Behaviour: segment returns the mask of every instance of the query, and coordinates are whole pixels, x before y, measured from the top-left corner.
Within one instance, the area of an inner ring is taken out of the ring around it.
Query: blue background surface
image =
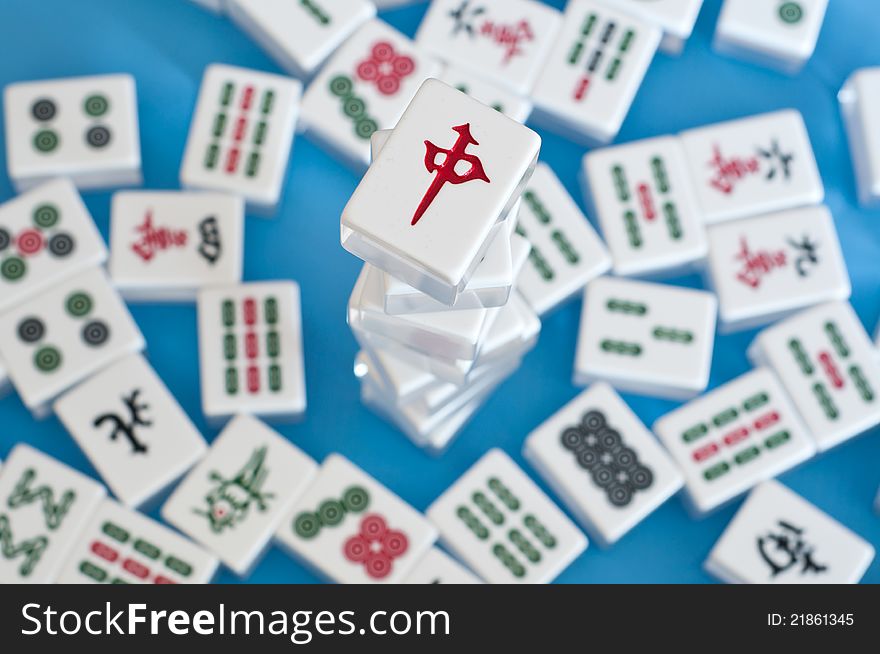
[[[490,447],[501,446],[531,472],[519,453],[525,435],[580,391],[570,383],[580,305],[578,300],[546,318],[540,342],[519,371],[500,388],[444,456],[433,460],[359,404],[359,386],[351,372],[356,346],[345,323],[345,305],[362,263],[340,248],[338,218],[358,179],[312,143],[297,139],[287,180],[287,198],[274,220],[247,219],[245,280],[292,278],[302,286],[309,410],[304,423],[278,429],[317,460],[339,450],[421,511]],[[852,170],[836,99],[837,91],[854,68],[880,64],[880,13],[874,0],[832,0],[815,56],[795,79],[718,56],[709,47],[721,0],[707,0],[694,33],[682,57],[656,56],[617,142],[679,131],[689,127],[787,107],[799,108],[806,119],[853,282],[853,303],[866,326],[872,331],[880,313],[880,213],[857,208]],[[230,23],[182,0],[0,0],[0,86],[23,80],[129,71],[137,79],[145,188],[174,190],[191,115],[204,67],[214,61],[278,72],[278,67]],[[688,518],[678,498],[671,500],[608,551],[592,546],[558,578],[560,582],[707,582],[701,564],[740,503],[698,521]],[[880,519],[871,511],[880,480],[880,434],[876,430],[782,476],[782,481],[880,548]],[[132,312],[147,338],[149,360],[209,440],[217,434],[206,426],[200,411],[195,308],[191,306],[132,306]],[[27,442],[92,475],[94,470],[55,417],[35,423],[14,394],[0,401],[0,457],[5,458],[16,442]],[[712,388],[750,369],[745,354],[753,332],[718,338],[711,380]],[[575,178],[584,150],[544,131],[542,159],[551,165],[575,197],[581,198]],[[315,582],[315,576],[274,548],[247,582]],[[383,19],[412,36],[425,10],[424,4],[382,13]],[[626,397],[648,426],[676,404],[647,398]],[[86,193],[85,200],[106,238],[108,229],[110,193]],[[0,201],[13,196],[2,156],[0,163]],[[880,561],[875,561],[864,581],[880,583]],[[697,287],[700,280],[691,276],[672,282]],[[236,581],[231,574],[222,573],[221,582]],[[565,0],[547,2],[561,9]]]

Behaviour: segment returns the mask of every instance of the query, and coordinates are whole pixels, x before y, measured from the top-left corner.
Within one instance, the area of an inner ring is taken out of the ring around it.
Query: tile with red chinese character
[[[403,582],[405,584],[417,584],[421,585],[438,584],[478,584],[483,583],[469,571],[447,554],[435,547],[430,550],[417,564]]]
[[[108,499],[101,504],[77,539],[56,582],[60,584],[151,584],[160,585],[209,583],[215,574],[218,566],[218,559],[190,541],[150,518]]]
[[[436,541],[437,531],[424,516],[364,471],[340,455],[332,454],[325,459],[314,482],[287,513],[276,533],[276,541],[292,555],[324,577],[336,583],[400,583]]]
[[[604,0],[609,5],[636,16],[663,29],[664,34],[659,49],[668,54],[680,54],[693,31],[697,18],[704,0],[628,0]]]
[[[466,286],[507,215],[513,209],[533,171],[542,140],[535,132],[442,82],[433,79],[425,82],[347,204],[342,215],[342,244],[348,251],[443,303],[451,306]]]
[[[184,188],[225,192],[244,196],[249,210],[266,215],[273,214],[281,199],[298,117],[302,84],[295,79],[245,68],[212,63],[205,70],[180,170],[180,181]]]
[[[748,355],[753,364],[769,366],[777,373],[821,451],[827,450],[880,424],[880,361],[867,333],[849,302],[836,301],[810,308],[762,331],[749,348]]]
[[[823,206],[791,210],[713,225],[709,229],[709,267],[712,285],[719,298],[719,313],[722,329],[726,331],[749,328],[769,323],[799,309],[831,300],[847,300],[851,292],[851,284],[830,210]]]
[[[111,252],[109,268],[113,283],[127,301],[195,301],[198,290],[205,286],[233,284],[241,281],[244,246],[244,204],[240,196],[209,192],[120,192],[113,196],[111,214]]]
[[[570,0],[564,14],[563,25],[547,58],[531,96],[535,106],[532,121],[587,146],[611,142],[619,131],[657,50],[662,35],[661,28],[595,0]]]
[[[685,131],[680,135],[704,222],[711,223],[821,203],[824,197],[824,188],[804,121],[799,111],[789,109],[706,126]]]
[[[330,58],[310,84],[303,98],[300,128],[304,133],[356,171],[363,172],[370,162],[370,138],[378,130],[394,128],[423,81],[440,74],[442,68],[439,62],[416,46],[411,40],[381,20],[370,20],[360,27]]]
[[[423,19],[416,36],[416,42],[433,55],[449,63],[468,69],[482,77],[522,95],[528,94],[534,85],[542,64],[552,46],[561,24],[561,14],[556,10],[535,0],[434,0]]]
[[[449,65],[445,68],[439,79],[498,111],[519,122],[525,123],[531,114],[532,104],[530,99],[491,82],[464,68]]]

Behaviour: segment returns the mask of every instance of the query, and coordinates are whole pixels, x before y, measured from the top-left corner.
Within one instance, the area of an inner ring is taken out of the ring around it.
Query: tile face
[[[89,478],[48,456],[24,444],[18,444],[0,469],[0,580],[0,584],[43,584],[55,581],[74,542],[105,495],[104,488]]]
[[[266,548],[285,514],[314,479],[317,469],[316,462],[281,436],[254,418],[238,415],[214,441],[206,458],[188,474],[162,508],[162,518],[216,554],[225,565],[241,577],[247,575]]]
[[[204,584],[210,582],[218,567],[218,560],[214,556],[162,525],[111,500],[104,500],[73,546],[57,582],[63,584]]]
[[[227,192],[244,196],[249,208],[266,213],[273,213],[279,202],[291,152],[302,89],[301,83],[291,78],[222,64],[212,64],[205,70],[181,166],[180,179],[183,187]]]
[[[710,254],[709,262],[712,284],[719,299],[719,311],[722,325],[729,329],[747,328],[767,323],[792,311],[831,300],[847,300],[851,292],[851,284],[830,211],[824,206],[792,210],[715,225],[709,229]]]
[[[422,585],[435,584],[481,584],[480,580],[449,556],[437,548],[431,548],[403,581],[404,584],[418,584]]]
[[[486,80],[463,68],[448,65],[444,70],[439,79],[462,92],[504,114],[517,122],[525,123],[532,111],[532,103],[528,98]]]
[[[660,137],[593,151],[584,158],[583,178],[585,193],[594,207],[601,229],[612,255],[614,273],[618,275],[648,275],[685,269],[693,266],[707,255],[705,230],[690,179],[683,150],[676,137]]]
[[[587,539],[502,450],[492,449],[485,455],[431,505],[427,512],[428,518],[437,526],[443,544],[488,583],[549,583],[587,548]]]
[[[795,110],[784,110],[689,130],[682,133],[681,139],[705,223],[710,223],[820,203],[824,197],[824,188],[802,116]]]
[[[441,74],[441,65],[418,48],[410,39],[380,20],[369,20],[337,50],[308,87],[303,99],[301,124],[305,133],[359,172],[365,170],[370,161],[370,138],[375,131],[394,128],[423,81]]]
[[[609,5],[636,16],[645,21],[656,25],[664,30],[664,38],[661,44],[661,48],[668,53],[675,54],[679,53],[692,32],[704,0],[605,0]]]
[[[541,141],[538,134],[436,79],[424,83],[344,209],[342,217],[343,246],[354,255],[395,276],[437,300],[451,305],[468,281],[491,242],[491,236],[516,203],[535,166]]]
[[[570,402],[531,433],[525,441],[523,454],[592,536],[607,546],[618,540],[679,490],[683,483],[682,474],[639,419],[609,385],[596,384]]]
[[[528,239],[531,244],[529,260],[517,280],[517,288],[540,316],[546,314],[579,292],[591,280],[608,271],[611,265],[610,255],[601,240],[551,168],[547,164],[539,163],[523,195],[523,207],[519,215],[517,233]]]
[[[725,0],[717,25],[713,47],[719,52],[781,69],[785,72],[796,73],[813,54],[824,19],[829,0],[771,0],[757,4],[748,0]]]
[[[233,284],[241,281],[244,246],[244,203],[240,197],[210,192],[122,192],[114,195],[112,203],[110,273],[114,284],[129,301],[194,301],[198,290],[203,286]]]
[[[673,399],[687,399],[706,389],[713,354],[717,305],[715,297],[707,292],[665,285],[611,278],[600,278],[590,283],[585,291],[575,363],[575,383],[583,385],[600,380],[607,381],[618,390]]]
[[[198,296],[199,344],[203,411],[208,418],[221,419],[240,413],[248,413],[265,417],[298,417],[306,410],[306,395],[299,286],[293,281],[244,284],[203,289]]]
[[[131,75],[98,76],[24,82],[7,85],[4,92],[7,162],[10,177],[19,192],[55,177],[68,177],[80,188],[91,188],[141,184],[141,159],[135,81]]]
[[[861,69],[852,74],[838,95],[847,133],[857,181],[860,202],[866,206],[877,206],[880,202],[880,121],[875,119],[880,111],[880,67]]]
[[[864,432],[880,423],[880,399],[877,395],[880,384],[880,364],[868,336],[851,306],[844,302],[834,302],[808,309],[760,333],[747,352],[754,365],[767,365],[775,370],[804,420],[821,452]]]
[[[431,547],[436,538],[436,530],[422,515],[359,468],[340,455],[330,454],[322,465],[317,478],[284,519],[277,533],[277,541],[292,554],[323,576],[336,583],[394,583],[402,581],[413,567]]]
[[[706,570],[728,582],[755,584],[836,584],[858,583],[874,558],[874,547],[782,484],[770,481],[756,488],[738,512],[714,547],[706,563]]]
[[[470,69],[476,74],[523,95],[529,93],[552,46],[561,24],[561,14],[550,7],[532,0],[434,0],[422,21],[415,41],[427,51],[442,60]]]
[[[572,0],[567,4],[562,27],[532,94],[539,121],[547,127],[561,131],[571,138],[587,143],[607,143],[614,139],[620,129],[661,40],[661,30],[657,27],[592,0]]]
[[[190,469],[208,451],[205,441],[156,373],[139,354],[125,358],[82,383],[57,401],[54,406],[55,413],[97,470],[114,495],[126,506],[138,507],[172,484]]]
[[[689,499],[697,512],[706,513],[733,499],[756,484],[782,473],[814,455],[815,447],[798,415],[775,374],[766,368],[758,368],[720,387],[663,417],[654,424],[654,430],[684,472]]]
[[[85,269],[102,264],[107,258],[106,246],[78,192],[69,180],[59,179],[41,185],[0,206],[0,313],[26,298],[49,288],[60,281]]]
[[[32,411],[39,413],[58,395],[119,358],[144,349],[144,339],[125,306],[101,269],[94,268],[59,283],[0,316],[0,353],[12,381],[26,406]]]
[[[310,77],[327,58],[362,24],[375,16],[376,6],[367,0],[302,0],[298,1],[272,0],[227,0],[227,9],[231,19],[265,49],[270,56],[290,74],[299,77]]]

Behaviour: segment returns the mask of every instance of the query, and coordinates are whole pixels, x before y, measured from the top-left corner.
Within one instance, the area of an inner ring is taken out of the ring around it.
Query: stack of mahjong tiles
[[[444,449],[493,390],[517,368],[522,357],[536,342],[541,321],[515,288],[518,273],[529,257],[530,244],[515,232],[520,198],[536,164],[541,139],[533,131],[440,81],[433,79],[424,82],[394,130],[373,135],[373,162],[343,212],[341,224],[342,247],[366,261],[349,301],[348,321],[361,347],[354,370],[361,380],[363,402],[404,431],[414,443],[435,453]]]

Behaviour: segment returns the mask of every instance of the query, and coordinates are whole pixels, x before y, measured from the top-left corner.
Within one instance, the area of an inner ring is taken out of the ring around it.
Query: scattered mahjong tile
[[[440,80],[467,94],[518,122],[525,123],[531,114],[532,106],[530,99],[486,80],[463,68],[455,66],[447,66],[439,77]]]
[[[401,583],[417,585],[452,584],[481,584],[481,581],[448,555],[438,548],[431,548],[414,567],[408,576]]]
[[[677,55],[681,53],[694,28],[703,0],[621,0],[605,0],[608,4],[634,15],[649,23],[655,24],[663,29],[664,34],[659,48],[667,54]]]
[[[880,110],[880,67],[858,69],[851,75],[838,95],[854,168],[860,203],[865,206],[877,206],[880,202],[880,122],[876,118]]]

